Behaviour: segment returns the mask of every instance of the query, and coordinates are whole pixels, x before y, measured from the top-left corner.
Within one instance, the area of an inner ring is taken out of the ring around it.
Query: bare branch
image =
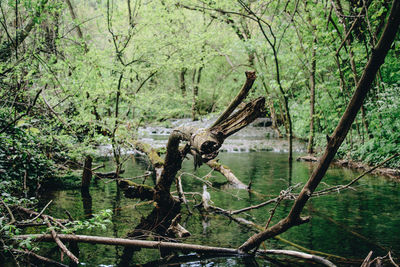
[[[245,99],[254,82],[255,78],[256,80],[256,75],[254,71],[250,71],[252,72],[246,72],[246,81],[242,88],[239,92],[237,96],[235,98],[225,110],[218,118],[211,127],[215,127],[218,125],[224,120],[228,118],[239,104]]]
[[[111,238],[98,236],[76,235],[69,235],[61,234],[57,236],[64,241],[71,241],[94,244],[117,245],[128,247],[136,247],[154,249],[164,248],[183,251],[198,252],[207,254],[212,253],[220,255],[246,255],[236,249],[229,248],[205,246],[201,245],[179,243],[159,241],[149,241],[133,239]],[[269,255],[272,254],[277,254],[296,257],[313,261],[329,266],[335,266],[333,263],[321,257],[301,252],[286,250],[264,250],[259,252],[259,254]],[[45,234],[40,235],[20,235],[15,238],[21,239],[32,238],[33,241],[40,242],[50,242],[54,241],[51,235]]]

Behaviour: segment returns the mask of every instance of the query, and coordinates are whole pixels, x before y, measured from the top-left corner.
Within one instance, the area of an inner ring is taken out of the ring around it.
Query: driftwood
[[[230,255],[235,256],[239,255],[244,256],[251,256],[237,249],[190,244],[159,241],[132,240],[132,239],[113,238],[96,236],[78,235],[71,235],[61,234],[57,236],[63,241],[87,243],[94,244],[115,245],[129,247],[135,247],[153,249],[164,249],[177,250],[185,252],[196,252],[204,254],[216,254],[229,256]],[[287,250],[260,250],[257,254],[264,255],[282,255],[295,257],[312,261],[323,264],[327,266],[335,266],[333,263],[321,257],[300,252]],[[15,238],[22,239],[31,238],[32,241],[39,242],[53,242],[54,240],[50,234],[43,234],[41,235],[20,235]]]
[[[235,175],[231,170],[230,168],[226,166],[221,164],[216,160],[211,160],[205,163],[207,165],[214,170],[219,172],[227,179],[229,183],[239,189],[248,189],[248,186],[241,182]]]
[[[170,226],[167,230],[167,234],[170,236],[178,237],[180,238],[187,237],[191,235],[189,231],[188,231],[183,227],[179,224],[179,223],[181,219],[181,215],[179,213],[172,221]]]
[[[303,252],[299,252],[290,250],[261,250],[257,252],[261,254],[265,254],[272,255],[270,254],[279,255],[291,256],[303,259],[309,260],[322,264],[326,266],[330,266],[331,267],[336,266],[336,265],[329,261],[321,257],[309,254]]]

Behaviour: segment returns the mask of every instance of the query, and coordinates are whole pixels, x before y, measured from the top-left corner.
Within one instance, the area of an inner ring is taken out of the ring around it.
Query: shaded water
[[[362,259],[372,250],[379,255],[385,255],[389,249],[398,257],[400,253],[400,219],[399,184],[382,177],[366,176],[351,190],[311,199],[302,215],[312,215],[311,223],[293,228],[280,236],[307,248],[346,257]],[[214,205],[230,211],[256,204],[278,195],[281,190],[299,183],[304,184],[315,165],[301,162],[293,162],[291,173],[287,161],[287,154],[270,152],[255,152],[251,153],[221,153],[219,157],[221,163],[228,165],[245,184],[252,182],[252,189],[264,195],[249,194],[244,190],[216,188],[208,188]],[[104,209],[113,209],[112,224],[108,225],[106,230],[97,229],[80,233],[113,237],[123,237],[139,223],[142,216],[146,216],[153,208],[152,204],[143,205],[138,200],[126,199],[113,182],[100,181],[90,188],[92,212],[96,213]],[[197,210],[194,215],[188,216],[184,206],[182,224],[192,235],[183,242],[228,247],[236,247],[242,244],[252,233],[249,229],[241,226],[221,215],[213,214],[202,217]],[[69,211],[75,219],[85,219],[85,211],[90,212],[87,199],[83,201],[80,190],[67,190],[50,193],[43,201],[54,200],[48,211],[54,217],[65,218],[65,210]],[[115,265],[124,249],[118,247],[99,245],[79,244],[81,261],[90,266]],[[318,189],[331,185],[344,184],[356,177],[359,173],[347,169],[331,168]],[[254,265],[243,258],[224,258],[207,260],[191,259],[187,264],[194,266],[216,265],[221,266],[233,266]],[[268,206],[239,215],[260,225],[264,225],[268,219],[270,209],[274,206]],[[158,251],[144,249],[134,254],[132,264],[141,264],[157,260],[160,256]],[[130,155],[126,163],[124,177],[134,177],[142,174],[146,170]],[[203,182],[189,175],[183,174],[183,188],[185,192],[202,192]],[[289,212],[293,201],[283,201],[277,210],[271,224],[278,221]],[[266,248],[280,248],[295,249],[288,244],[275,240],[265,242]],[[210,168],[203,166],[194,173],[201,178],[210,172]],[[215,172],[208,179],[212,182],[223,182],[224,178]],[[182,172],[193,172],[192,161],[185,161]],[[277,266],[270,261],[258,259],[258,263],[265,266]],[[113,170],[112,162],[107,161],[107,170]],[[52,256],[56,258],[57,254],[54,250]],[[189,201],[194,199],[188,195]]]

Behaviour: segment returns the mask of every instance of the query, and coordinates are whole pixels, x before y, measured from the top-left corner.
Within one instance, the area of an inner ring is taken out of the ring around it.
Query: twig
[[[47,264],[50,264],[62,267],[68,267],[68,265],[63,264],[46,257],[44,257],[33,252],[25,250],[26,251],[16,249],[12,249],[12,252],[17,253],[22,253],[26,255],[34,258]]]
[[[4,199],[0,199],[1,202],[6,209],[10,216],[10,222],[7,224],[12,224],[16,222],[15,218],[11,210],[8,206],[3,200]]]
[[[140,90],[145,84],[149,79],[157,73],[157,71],[152,72],[147,78],[146,78],[140,83],[136,90],[135,94],[138,94]]]
[[[348,188],[359,180],[366,175],[372,172],[376,169],[382,166],[391,160],[399,156],[400,154],[400,153],[396,153],[382,162],[368,170],[369,171],[366,171],[357,177],[347,184],[345,185],[339,185],[328,188],[318,191],[313,194],[315,196],[319,196],[324,195],[330,192],[335,191],[339,191]]]
[[[54,200],[50,200],[46,205],[41,211],[40,213],[36,215],[33,219],[28,220],[26,223],[29,223],[34,221],[42,215],[43,213],[52,202]]]
[[[30,215],[31,216],[35,216],[39,213],[28,209],[20,206],[15,205],[15,206],[12,207],[16,209],[19,211],[21,211],[25,213]],[[57,221],[61,223],[67,223],[68,221],[69,220],[59,219],[55,219],[54,217],[47,215],[43,215],[42,213],[42,217],[45,216],[47,216],[49,219]]]
[[[391,253],[389,250],[388,255],[388,256],[391,262],[395,267],[399,267],[399,265],[395,263],[391,255]]]
[[[90,170],[93,172],[94,172],[94,171],[105,167],[105,166],[104,162],[103,164],[95,167]]]
[[[281,191],[280,196],[274,198],[261,203],[253,206],[251,206],[230,212],[231,215],[237,214],[254,209],[257,209],[267,205],[273,203],[280,201],[279,198],[286,199],[295,199],[296,195],[291,193],[292,190],[300,186],[301,184],[299,183],[297,184],[289,187],[285,190],[283,190]]]
[[[274,203],[278,201],[278,197],[271,199],[261,203],[257,205],[251,206],[241,209],[229,212],[231,213],[229,214],[235,215],[233,214],[238,214],[244,212],[254,209],[260,208],[269,204]]]
[[[361,10],[351,26],[342,42],[336,52],[336,56],[337,54],[338,56],[339,52],[347,40],[350,34],[357,23],[359,19],[361,14],[363,11],[363,9],[361,9]]]
[[[58,120],[69,130],[73,132],[72,128],[63,120],[60,116],[50,105],[47,101],[44,95],[42,93],[42,97],[44,102],[51,112],[52,113],[53,113]]]
[[[142,175],[141,175],[133,177],[127,178],[123,178],[123,180],[133,180],[142,178],[146,178],[151,175],[152,175],[152,172],[151,171],[147,171]],[[121,176],[120,178],[112,178],[106,181],[104,181],[104,183],[108,183],[112,182],[116,180],[118,181],[121,180]]]
[[[185,204],[190,215],[194,214],[192,213],[187,201],[187,200],[184,193],[181,181],[181,176],[184,174],[180,174],[176,179],[176,185],[179,198],[179,200]]]
[[[276,210],[280,203],[283,199],[283,196],[279,196],[277,200],[274,208],[270,210],[270,216],[265,226],[265,229],[267,229],[274,215]]]

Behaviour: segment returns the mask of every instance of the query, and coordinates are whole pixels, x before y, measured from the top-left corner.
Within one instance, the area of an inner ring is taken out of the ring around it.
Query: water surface
[[[365,176],[352,189],[317,198],[311,198],[303,214],[313,216],[309,223],[293,228],[280,236],[306,248],[355,259],[363,259],[372,249],[376,255],[385,255],[389,249],[397,258],[400,253],[400,205],[399,201],[400,189],[398,183],[379,176]],[[246,190],[231,189],[223,187],[215,188],[208,188],[214,205],[229,210],[235,210],[259,203],[276,196],[283,190],[298,184],[304,185],[316,165],[295,161],[290,171],[286,153],[264,152],[250,153],[223,153],[219,155],[220,162],[230,167],[240,180],[247,184],[251,182],[253,190],[261,194],[249,194]],[[80,233],[113,237],[123,237],[139,223],[142,216],[145,216],[155,207],[151,204],[144,204],[137,200],[126,199],[113,181],[99,181],[90,188],[91,202],[82,198],[80,190],[53,191],[43,202],[54,199],[48,211],[54,217],[65,218],[65,210],[69,211],[75,219],[85,219],[85,213],[96,213],[105,209],[113,209],[112,223],[105,230],[97,229]],[[193,234],[183,242],[228,247],[239,247],[252,233],[247,227],[243,227],[221,215],[214,214],[202,215],[192,207],[194,214],[189,216],[185,206],[181,209],[183,214],[182,225]],[[99,245],[80,244],[80,260],[90,266],[111,266],[117,263],[123,249],[118,247]],[[184,192],[202,192],[203,181],[199,177],[215,184],[224,182],[224,178],[218,173],[210,173],[208,166],[202,166],[194,172],[191,160],[184,162],[182,179]],[[330,168],[318,190],[333,185],[348,183],[361,173],[341,168]],[[247,265],[251,266],[255,263],[242,258],[202,259],[193,258],[183,266],[240,266]],[[268,219],[272,205],[238,215],[264,226]],[[124,177],[135,177],[144,173],[145,167],[131,155],[126,160]],[[157,260],[161,257],[157,250],[144,249],[135,254],[131,264],[143,264]],[[272,220],[271,225],[281,219],[288,213],[293,202],[289,200],[281,203]],[[264,243],[267,248],[296,249],[286,243],[274,239]],[[258,264],[266,266],[277,266],[274,261],[258,259]],[[106,170],[113,170],[113,161],[106,161]],[[190,202],[201,197],[188,195]],[[195,178],[187,173],[193,173],[199,178]],[[53,252],[53,257],[57,258],[57,253]],[[293,192],[299,192],[299,187]]]

